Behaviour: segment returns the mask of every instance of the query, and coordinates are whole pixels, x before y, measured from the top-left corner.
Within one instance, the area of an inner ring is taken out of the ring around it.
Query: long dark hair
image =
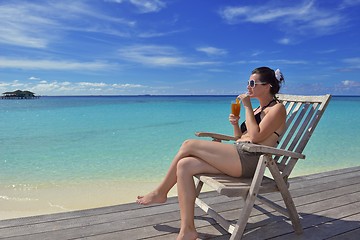
[[[270,92],[270,93],[274,95],[278,93],[280,89],[283,82],[285,81],[282,73],[280,73],[280,80],[277,79],[275,75],[275,71],[272,69],[268,67],[258,67],[260,68],[255,68],[252,72],[252,74],[259,74],[260,78],[260,81],[263,82],[269,83],[271,85]]]

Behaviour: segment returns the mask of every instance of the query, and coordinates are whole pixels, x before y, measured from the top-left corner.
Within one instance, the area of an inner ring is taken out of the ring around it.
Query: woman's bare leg
[[[209,173],[213,173],[217,174],[221,172],[204,161],[193,157],[188,157],[180,160],[177,165],[177,185],[179,205],[180,209],[181,221],[181,228],[177,240],[192,239],[197,239],[198,235],[195,228],[194,219],[194,208],[196,196],[196,191],[193,176],[196,174],[204,172]]]
[[[165,177],[156,189],[146,195],[137,197],[137,203],[144,205],[146,205],[158,203],[162,203],[166,202],[167,198],[167,195],[170,190],[176,183],[176,166],[179,159],[175,157],[172,163],[169,168],[167,173]]]
[[[167,195],[171,188],[176,184],[177,178],[176,172],[177,170],[177,165],[178,161],[183,157],[180,147],[180,149],[178,152],[175,156],[170,166],[166,175],[162,181],[157,188],[153,191],[144,196],[138,196],[137,199],[137,203],[144,205],[147,205],[157,203],[162,203],[166,202],[167,198]]]
[[[167,198],[167,194],[177,181],[177,163],[183,158],[191,156],[200,159],[222,172],[231,176],[240,176],[242,168],[236,149],[232,144],[226,144],[215,142],[200,140],[186,140],[183,144],[174,158],[172,163],[165,177],[158,187],[155,190],[144,196],[138,196],[137,203],[146,205],[156,203],[161,203],[165,202]]]
[[[242,168],[238,153],[235,146],[232,144],[226,144],[217,142],[200,140],[186,140],[178,152],[182,151],[185,158],[189,156],[194,157],[207,163],[221,172],[234,177],[240,177],[242,172]]]

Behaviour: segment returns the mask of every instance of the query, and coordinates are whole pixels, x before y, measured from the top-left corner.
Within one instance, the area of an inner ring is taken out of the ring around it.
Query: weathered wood
[[[360,235],[360,227],[358,228],[344,233],[340,233],[340,234],[333,237],[327,238],[330,240],[347,240],[358,239]]]
[[[302,224],[305,232],[301,235],[294,234],[290,221],[285,217],[265,205],[260,203],[252,210],[245,230],[244,239],[264,239],[268,238],[283,239],[358,239],[360,226],[360,166],[289,179],[291,195],[299,213],[303,219]],[[127,204],[86,210],[0,221],[0,239],[38,239],[87,239],[91,240],[118,239],[175,239],[180,226],[180,219],[177,198],[170,198],[166,204],[143,207],[136,204]],[[232,221],[238,219],[243,203],[242,198],[230,198],[218,195],[214,192],[201,193],[201,198],[209,204],[224,217]],[[200,209],[195,208],[195,223],[201,239],[229,239],[230,235]],[[283,201],[279,194],[270,193],[264,195],[278,204],[283,206]]]
[[[235,141],[236,139],[235,137],[227,135],[215,133],[209,132],[196,132],[195,135],[199,137],[207,137],[215,139],[213,140],[228,141]]]
[[[256,171],[255,172],[253,180],[251,183],[250,188],[248,194],[244,198],[245,204],[235,225],[235,229],[232,231],[227,231],[231,234],[232,234],[230,238],[231,240],[240,239],[243,234],[244,231],[255,202],[264,176],[264,173],[270,157],[266,155],[262,155],[259,160]]]
[[[295,231],[297,234],[301,234],[303,232],[300,220],[294,203],[290,193],[288,189],[288,187],[284,181],[278,168],[277,167],[275,162],[271,158],[271,160],[268,165],[270,171],[278,187],[288,211],[288,212],[289,213],[284,215],[289,216],[292,223]],[[273,209],[277,211],[277,203]],[[282,211],[279,212],[282,213]]]
[[[297,102],[302,102],[309,101],[309,100],[313,102],[319,102],[319,103],[324,101],[329,95],[319,96],[297,96],[285,94],[278,94],[277,97],[280,101]]]
[[[274,155],[286,156],[295,158],[299,158],[304,159],[305,157],[306,156],[300,153],[299,153],[276,148],[262,145],[254,144],[248,143],[250,144],[244,144],[241,148],[249,152],[256,152],[269,154]]]

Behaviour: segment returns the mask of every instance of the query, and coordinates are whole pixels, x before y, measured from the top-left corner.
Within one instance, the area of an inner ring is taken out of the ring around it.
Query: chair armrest
[[[285,156],[294,158],[299,159],[305,159],[305,155],[299,153],[281,149],[263,145],[248,143],[249,144],[244,144],[242,147],[242,149],[249,152],[253,152],[269,154],[281,156]]]
[[[237,139],[235,137],[227,135],[220,134],[208,132],[196,132],[195,135],[199,137],[210,137],[217,141],[236,141]]]

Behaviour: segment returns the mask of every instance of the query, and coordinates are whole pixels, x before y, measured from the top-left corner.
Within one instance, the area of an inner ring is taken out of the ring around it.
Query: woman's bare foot
[[[178,234],[177,240],[196,240],[198,237],[198,233],[195,231],[190,231],[184,232],[180,231],[179,236]]]
[[[167,200],[167,196],[161,194],[156,191],[153,191],[144,196],[138,196],[136,202],[139,204],[143,205],[147,205],[159,203],[165,203]]]

